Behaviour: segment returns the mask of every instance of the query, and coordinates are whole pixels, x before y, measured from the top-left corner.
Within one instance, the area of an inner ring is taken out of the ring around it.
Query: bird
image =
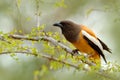
[[[73,46],[77,49],[72,50],[75,51],[79,51],[83,54],[87,54],[90,55],[89,58],[89,60],[96,64],[101,64],[101,56],[104,60],[106,64],[107,62],[107,61],[103,52],[105,50],[109,52],[110,53],[112,53],[110,48],[108,48],[108,47],[102,40],[98,38],[94,32],[86,26],[82,24],[78,24],[72,21],[68,20],[64,20],[53,24],[53,26],[59,27],[61,29],[62,33],[66,39],[68,41],[73,44]]]

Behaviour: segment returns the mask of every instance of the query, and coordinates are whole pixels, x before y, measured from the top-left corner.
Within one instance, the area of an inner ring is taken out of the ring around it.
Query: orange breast
[[[72,43],[76,48],[80,50],[80,52],[89,54],[93,54],[95,51],[94,50],[83,37],[82,32],[80,31],[78,40],[76,42]],[[86,27],[87,26],[81,25],[82,30],[86,31],[88,33],[92,36],[96,38],[96,37],[93,31]]]
[[[82,33],[80,33],[80,37],[78,41],[73,43],[72,43],[76,48],[80,50],[80,52],[90,54],[94,53],[94,49],[90,47],[90,46],[85,39],[83,39]]]

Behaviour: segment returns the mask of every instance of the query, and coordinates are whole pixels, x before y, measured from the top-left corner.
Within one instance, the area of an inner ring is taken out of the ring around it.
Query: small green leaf
[[[42,64],[41,71],[39,73],[40,77],[41,76],[45,75],[48,71],[48,70],[47,66],[43,65]]]
[[[52,69],[56,70],[60,68],[61,68],[62,64],[59,63],[54,61],[51,61],[50,65],[50,69]]]
[[[34,73],[34,75],[39,75],[40,73],[40,71],[39,70],[35,70]]]
[[[55,5],[55,7],[60,7],[67,8],[67,7],[64,0],[59,1],[61,2],[56,2]]]
[[[31,20],[31,17],[27,17],[26,20],[29,21]]]
[[[38,51],[36,48],[31,48],[33,54],[36,54]]]
[[[15,53],[11,53],[10,56],[13,57],[17,55]]]

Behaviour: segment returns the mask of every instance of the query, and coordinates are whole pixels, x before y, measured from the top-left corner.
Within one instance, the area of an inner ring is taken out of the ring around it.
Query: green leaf
[[[11,53],[10,56],[13,57],[17,55],[15,53]]]
[[[58,62],[52,61],[51,61],[50,65],[50,69],[52,69],[56,70],[62,68],[63,64]]]
[[[26,20],[29,21],[31,20],[31,17],[27,17]]]
[[[42,65],[41,69],[39,73],[40,76],[44,76],[48,71],[48,69],[46,65]]]
[[[67,8],[67,5],[66,5],[64,0],[59,1],[61,2],[56,2],[54,6],[56,7],[60,7]]]
[[[39,75],[40,73],[40,71],[39,70],[35,70],[34,73],[34,75]]]

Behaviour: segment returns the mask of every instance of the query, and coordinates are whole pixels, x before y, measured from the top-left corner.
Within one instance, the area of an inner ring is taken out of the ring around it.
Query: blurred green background
[[[20,30],[22,30],[24,34],[29,33],[30,33],[33,26],[34,28],[37,24],[37,13],[40,13],[39,22],[41,24],[46,24],[45,31],[55,32],[56,31],[60,33],[61,33],[60,29],[56,28],[52,26],[53,23],[58,22],[62,20],[70,20],[80,24],[83,24],[87,26],[93,30],[99,38],[105,42],[111,49],[112,50],[112,54],[105,52],[106,57],[108,61],[120,63],[119,53],[120,49],[120,21],[120,0],[0,0],[0,31],[2,31],[5,33],[9,32],[15,29]],[[34,73],[36,70],[40,70],[42,64],[48,63],[42,59],[39,59],[32,56],[20,55],[21,54],[17,55],[19,57],[19,61],[17,61],[12,58],[8,55],[0,55],[0,80],[39,80],[35,78]],[[95,78],[98,80],[100,79],[95,77],[97,76],[85,77],[89,74],[84,73],[87,75],[82,74],[85,72],[78,72],[74,73],[74,69],[65,69],[63,66],[63,69],[53,71],[43,78],[39,79],[42,80],[70,80],[92,80]],[[64,1],[65,5],[61,2]],[[63,4],[61,5],[57,4],[59,3]]]

